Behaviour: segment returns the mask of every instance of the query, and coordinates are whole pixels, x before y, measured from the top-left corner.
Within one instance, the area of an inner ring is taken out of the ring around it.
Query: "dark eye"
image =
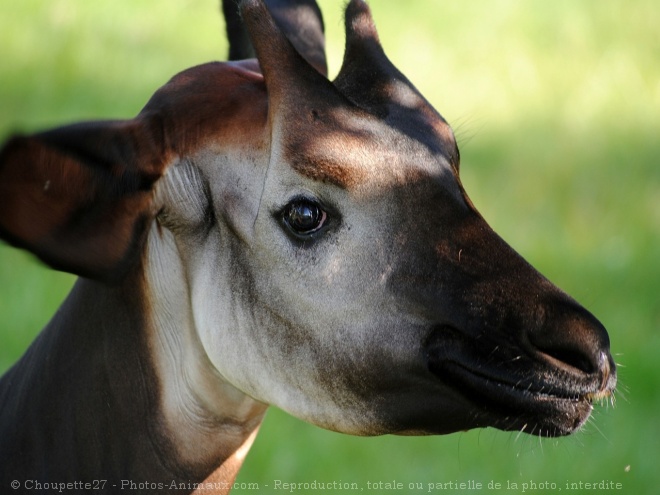
[[[304,237],[315,233],[322,229],[326,224],[328,218],[327,214],[319,204],[309,199],[297,199],[290,202],[284,209],[282,213],[283,220],[286,225],[295,235]]]

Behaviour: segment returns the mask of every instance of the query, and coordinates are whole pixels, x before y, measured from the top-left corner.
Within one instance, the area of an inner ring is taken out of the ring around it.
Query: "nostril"
[[[539,349],[546,355],[562,364],[575,368],[585,373],[590,374],[596,372],[598,368],[598,363],[594,363],[590,356],[585,355],[581,350],[566,348],[547,349]]]
[[[530,343],[547,359],[553,361],[555,365],[565,369],[569,368],[590,375],[598,373],[606,374],[604,367],[609,367],[609,338],[603,325],[590,313],[572,300],[559,300],[545,307],[545,317],[536,328],[531,329],[528,335]]]

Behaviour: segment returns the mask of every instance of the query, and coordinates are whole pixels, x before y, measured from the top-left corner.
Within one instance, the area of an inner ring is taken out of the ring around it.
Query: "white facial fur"
[[[358,188],[352,191],[302,176],[274,149],[270,158],[244,152],[204,153],[172,168],[159,192],[164,205],[161,226],[174,234],[150,235],[151,250],[169,252],[182,273],[167,278],[187,281],[174,298],[179,307],[164,314],[173,319],[162,325],[167,333],[181,332],[181,325],[171,323],[182,319],[196,351],[176,352],[185,345],[173,344],[170,353],[178,368],[196,368],[188,383],[167,386],[195,388],[203,383],[202,391],[193,393],[208,411],[214,409],[212,394],[217,394],[217,411],[226,406],[227,385],[260,402],[275,405],[308,422],[347,433],[370,434],[389,432],[389,410],[379,417],[384,405],[405,397],[413,383],[428,379],[419,354],[426,322],[396,299],[388,288],[397,247],[391,225],[397,205],[388,204],[373,186],[367,195]],[[329,209],[329,226],[322,236],[305,246],[291,239],[277,214],[291,199],[303,196],[318,200]],[[392,163],[371,174],[372,185],[380,183],[383,192],[403,177],[388,177],[396,168]],[[446,181],[451,175],[448,164],[436,171],[437,180]],[[436,392],[442,387],[431,379],[429,385]],[[174,290],[166,286],[160,289],[161,294]],[[169,395],[176,398],[184,395],[180,391]],[[384,151],[383,160],[392,155]],[[209,224],[210,208],[214,220]],[[165,268],[152,270],[156,275]]]

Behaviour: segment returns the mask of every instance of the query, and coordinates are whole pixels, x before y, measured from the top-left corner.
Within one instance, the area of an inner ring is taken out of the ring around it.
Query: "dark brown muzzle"
[[[444,270],[442,298],[452,300],[450,311],[445,312],[440,323],[431,331],[425,346],[428,369],[446,384],[458,391],[472,402],[484,424],[507,430],[519,430],[549,436],[569,434],[581,426],[590,415],[592,402],[610,396],[616,384],[615,364],[610,354],[608,334],[603,326],[594,316],[537,272],[491,230],[482,219],[473,217],[457,231],[453,241],[437,251],[444,254],[440,263]],[[460,250],[460,256],[447,256]]]

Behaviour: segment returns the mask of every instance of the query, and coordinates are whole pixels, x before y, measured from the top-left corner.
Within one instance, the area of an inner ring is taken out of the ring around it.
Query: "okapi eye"
[[[296,199],[289,203],[284,209],[282,215],[283,220],[286,225],[295,235],[304,237],[313,234],[323,228],[327,221],[327,214],[319,204],[313,201],[306,199]]]

